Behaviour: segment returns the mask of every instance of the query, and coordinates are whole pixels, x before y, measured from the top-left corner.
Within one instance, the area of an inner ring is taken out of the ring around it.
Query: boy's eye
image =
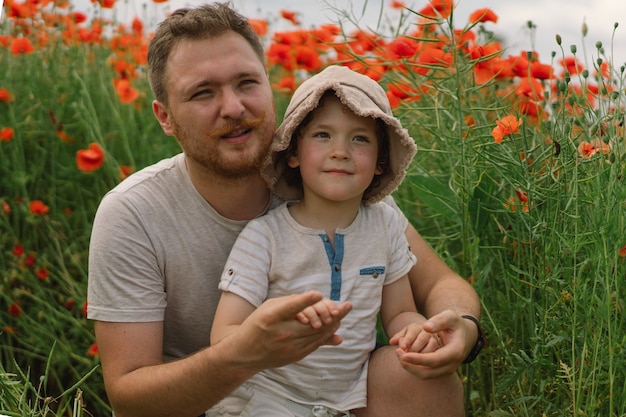
[[[327,132],[321,131],[317,132],[314,132],[312,136],[316,138],[329,138],[330,136]]]
[[[360,136],[355,136],[353,139],[353,141],[358,142],[368,143],[370,142],[369,138],[365,136],[359,135]]]

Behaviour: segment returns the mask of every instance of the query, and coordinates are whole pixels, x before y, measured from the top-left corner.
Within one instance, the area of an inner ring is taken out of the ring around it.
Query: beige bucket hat
[[[262,173],[270,188],[275,194],[285,201],[298,200],[302,199],[302,190],[297,187],[289,186],[283,174],[288,167],[284,158],[277,166],[278,155],[287,149],[294,132],[309,112],[317,108],[320,99],[326,91],[333,90],[342,103],[351,109],[356,115],[384,120],[388,127],[389,139],[390,169],[388,173],[381,176],[377,186],[370,189],[363,197],[363,204],[371,204],[379,201],[393,192],[404,179],[407,169],[417,150],[414,140],[410,137],[408,132],[393,115],[384,89],[375,81],[344,66],[330,66],[302,83],[295,91],[288,106],[282,123],[275,134],[269,155]]]

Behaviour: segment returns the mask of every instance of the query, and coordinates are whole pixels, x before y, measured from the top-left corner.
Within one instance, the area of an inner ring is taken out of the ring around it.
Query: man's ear
[[[160,102],[155,99],[152,103],[153,112],[161,127],[165,134],[169,136],[173,136],[174,134],[170,118],[169,113],[165,106]]]

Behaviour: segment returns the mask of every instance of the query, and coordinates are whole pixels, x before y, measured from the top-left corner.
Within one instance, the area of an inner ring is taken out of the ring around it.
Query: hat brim
[[[279,154],[288,148],[294,132],[309,113],[318,107],[320,99],[326,91],[333,90],[337,97],[358,116],[380,119],[388,126],[389,140],[389,172],[380,176],[376,185],[368,190],[363,198],[363,204],[371,204],[379,201],[389,195],[400,185],[417,150],[415,143],[407,131],[393,115],[385,91],[377,82],[344,66],[329,66],[321,72],[304,81],[294,93],[288,106],[284,118],[275,135],[262,174],[272,191],[284,201],[298,200],[302,199],[302,189],[288,185],[284,174],[288,167],[284,158],[277,164]]]

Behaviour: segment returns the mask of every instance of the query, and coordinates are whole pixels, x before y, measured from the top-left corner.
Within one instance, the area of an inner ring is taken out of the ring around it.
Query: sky
[[[485,23],[487,29],[493,31],[502,39],[508,55],[531,49],[537,51],[542,62],[550,64],[552,51],[556,52],[556,59],[561,58],[563,53],[556,43],[556,34],[560,35],[565,55],[570,55],[570,45],[575,44],[578,50],[577,55],[586,62],[587,68],[599,57],[595,46],[598,41],[602,43],[607,58],[612,58],[614,69],[626,64],[626,0],[455,0],[454,27],[459,28],[464,26],[470,13],[480,8],[488,7],[498,15],[498,23]],[[387,22],[397,23],[401,13],[389,7],[390,0],[232,0],[234,6],[246,16],[267,19],[273,31],[294,29],[290,22],[276,17],[281,9],[296,11],[303,27],[307,28],[337,21],[338,15],[334,8],[342,11],[353,10],[353,19],[361,28],[384,29],[390,26]],[[119,21],[129,20],[137,16],[149,25],[155,25],[166,13],[179,7],[203,3],[209,0],[170,0],[165,3],[155,4],[150,0],[118,0],[114,17]],[[402,0],[409,7],[417,11],[427,4],[427,0]],[[71,0],[78,10],[94,9],[90,0]],[[583,23],[589,29],[583,41],[582,31]],[[532,33],[528,26],[529,20],[536,28]],[[379,20],[382,9],[385,18]],[[348,22],[347,28],[354,27]],[[380,20],[384,25],[377,26]],[[616,22],[619,26],[614,30]]]

